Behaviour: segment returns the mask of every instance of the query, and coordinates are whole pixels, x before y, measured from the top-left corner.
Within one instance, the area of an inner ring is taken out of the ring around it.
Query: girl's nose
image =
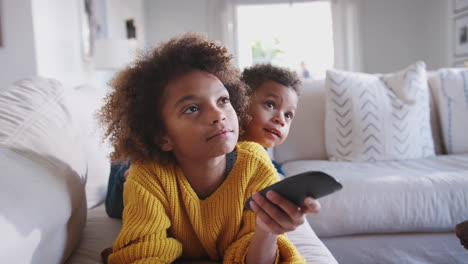
[[[215,124],[226,120],[226,116],[224,112],[220,109],[216,107],[212,109],[212,111],[210,119],[210,124],[213,125]]]

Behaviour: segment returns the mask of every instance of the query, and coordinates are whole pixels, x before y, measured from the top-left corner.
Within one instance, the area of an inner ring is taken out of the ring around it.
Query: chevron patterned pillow
[[[325,128],[327,153],[330,160],[357,161],[401,160],[434,156],[434,145],[430,125],[429,92],[424,62],[419,61],[400,72],[389,74],[371,74],[328,70],[325,84],[326,90],[326,121]]]
[[[440,120],[441,120],[442,130],[444,144],[448,154],[453,154],[468,153],[468,135],[466,128],[468,121],[468,69],[441,69],[433,77],[429,79],[429,84],[436,94],[435,98],[437,102]]]

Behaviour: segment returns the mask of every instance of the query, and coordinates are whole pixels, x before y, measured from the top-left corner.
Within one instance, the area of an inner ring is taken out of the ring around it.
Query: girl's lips
[[[207,141],[215,138],[219,136],[223,136],[233,132],[233,130],[223,130],[225,129],[218,131],[214,134],[208,137],[207,140]]]

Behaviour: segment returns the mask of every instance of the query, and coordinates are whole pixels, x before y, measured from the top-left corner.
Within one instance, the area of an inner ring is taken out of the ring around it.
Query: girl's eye
[[[293,114],[289,112],[287,112],[286,114],[285,112],[285,117],[288,119],[292,119],[293,118]]]
[[[222,104],[228,104],[230,101],[231,100],[227,97],[222,97],[220,101]]]
[[[193,113],[199,111],[199,108],[196,106],[192,106],[194,105],[190,106],[182,113],[187,114]]]
[[[263,104],[268,108],[273,109],[275,106],[274,102],[268,101]]]

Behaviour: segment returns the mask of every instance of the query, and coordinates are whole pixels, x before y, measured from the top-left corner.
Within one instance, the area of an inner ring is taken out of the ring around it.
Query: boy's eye
[[[185,109],[183,113],[186,114],[194,113],[195,112],[199,111],[199,107],[192,105],[193,106],[189,106],[186,110]]]
[[[228,104],[230,101],[231,100],[227,97],[222,97],[220,100],[221,103],[224,104]]]
[[[268,101],[263,104],[268,108],[273,109],[275,106],[274,102]]]
[[[288,119],[292,119],[293,118],[293,114],[289,112],[287,112],[286,114],[285,112],[285,117]]]

